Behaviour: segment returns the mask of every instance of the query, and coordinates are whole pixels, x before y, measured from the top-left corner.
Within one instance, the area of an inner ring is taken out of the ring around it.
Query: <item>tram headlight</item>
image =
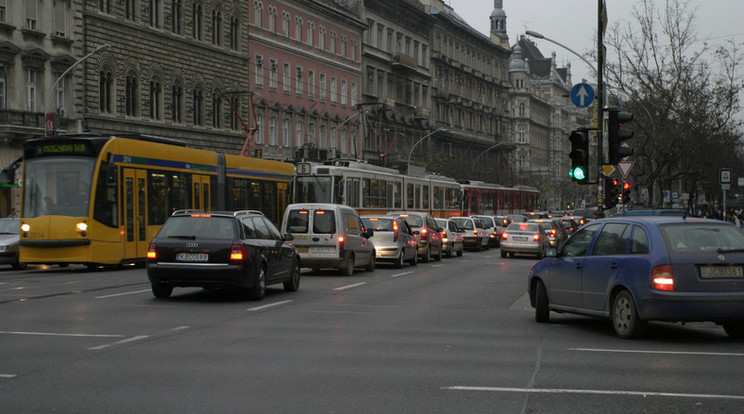
[[[23,223],[20,228],[24,232],[29,232],[30,230],[30,225],[26,223]]]
[[[76,226],[77,230],[83,232],[87,231],[87,223],[83,222],[79,222],[81,223],[77,223]]]

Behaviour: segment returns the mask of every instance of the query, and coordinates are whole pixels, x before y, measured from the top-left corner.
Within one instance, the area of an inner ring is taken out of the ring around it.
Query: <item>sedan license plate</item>
[[[513,239],[515,241],[521,242],[525,242],[529,240],[529,238],[528,237],[524,237],[514,236]]]
[[[190,262],[204,262],[208,261],[209,257],[208,253],[179,253],[175,256],[177,261]]]
[[[701,278],[706,279],[739,279],[744,278],[744,269],[740,266],[701,266],[700,269]]]

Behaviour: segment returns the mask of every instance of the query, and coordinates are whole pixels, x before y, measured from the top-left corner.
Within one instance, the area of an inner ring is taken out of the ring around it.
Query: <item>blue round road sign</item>
[[[572,103],[581,108],[591,105],[594,100],[595,95],[593,87],[591,85],[584,83],[577,83],[572,89],[570,96]]]

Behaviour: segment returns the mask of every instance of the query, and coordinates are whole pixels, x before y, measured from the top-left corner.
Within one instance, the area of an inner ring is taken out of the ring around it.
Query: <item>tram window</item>
[[[394,186],[393,193],[393,208],[399,209],[402,208],[402,185],[399,183],[394,183],[393,186]]]
[[[189,208],[191,205],[191,175],[173,172],[169,176],[169,195],[168,200],[169,214],[178,209]]]
[[[441,210],[442,208],[442,201],[443,189],[440,187],[436,186],[434,187],[433,196],[433,209],[437,210]]]
[[[415,208],[414,207],[414,185],[412,184],[407,184],[406,187],[406,208],[411,209]]]
[[[169,187],[166,173],[162,171],[150,171],[148,179],[148,189],[149,193],[148,204],[148,224],[153,225],[160,225],[164,224],[168,217],[169,213],[167,202],[169,194]]]
[[[115,187],[108,185],[108,163],[102,161],[99,174],[94,203],[94,219],[99,222],[107,226],[112,227],[118,226],[117,197],[117,192]]]
[[[417,185],[415,186],[414,203],[414,208],[421,208],[421,185]]]
[[[422,208],[428,210],[430,205],[430,189],[429,185],[424,185],[422,188]]]
[[[365,178],[363,181],[362,202],[362,208],[382,208],[386,206],[386,181],[382,180]]]

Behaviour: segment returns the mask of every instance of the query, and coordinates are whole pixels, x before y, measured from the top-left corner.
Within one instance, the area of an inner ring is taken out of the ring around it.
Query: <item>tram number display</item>
[[[312,170],[311,165],[310,163],[298,163],[296,166],[296,174],[299,175],[307,175],[311,174]]]

